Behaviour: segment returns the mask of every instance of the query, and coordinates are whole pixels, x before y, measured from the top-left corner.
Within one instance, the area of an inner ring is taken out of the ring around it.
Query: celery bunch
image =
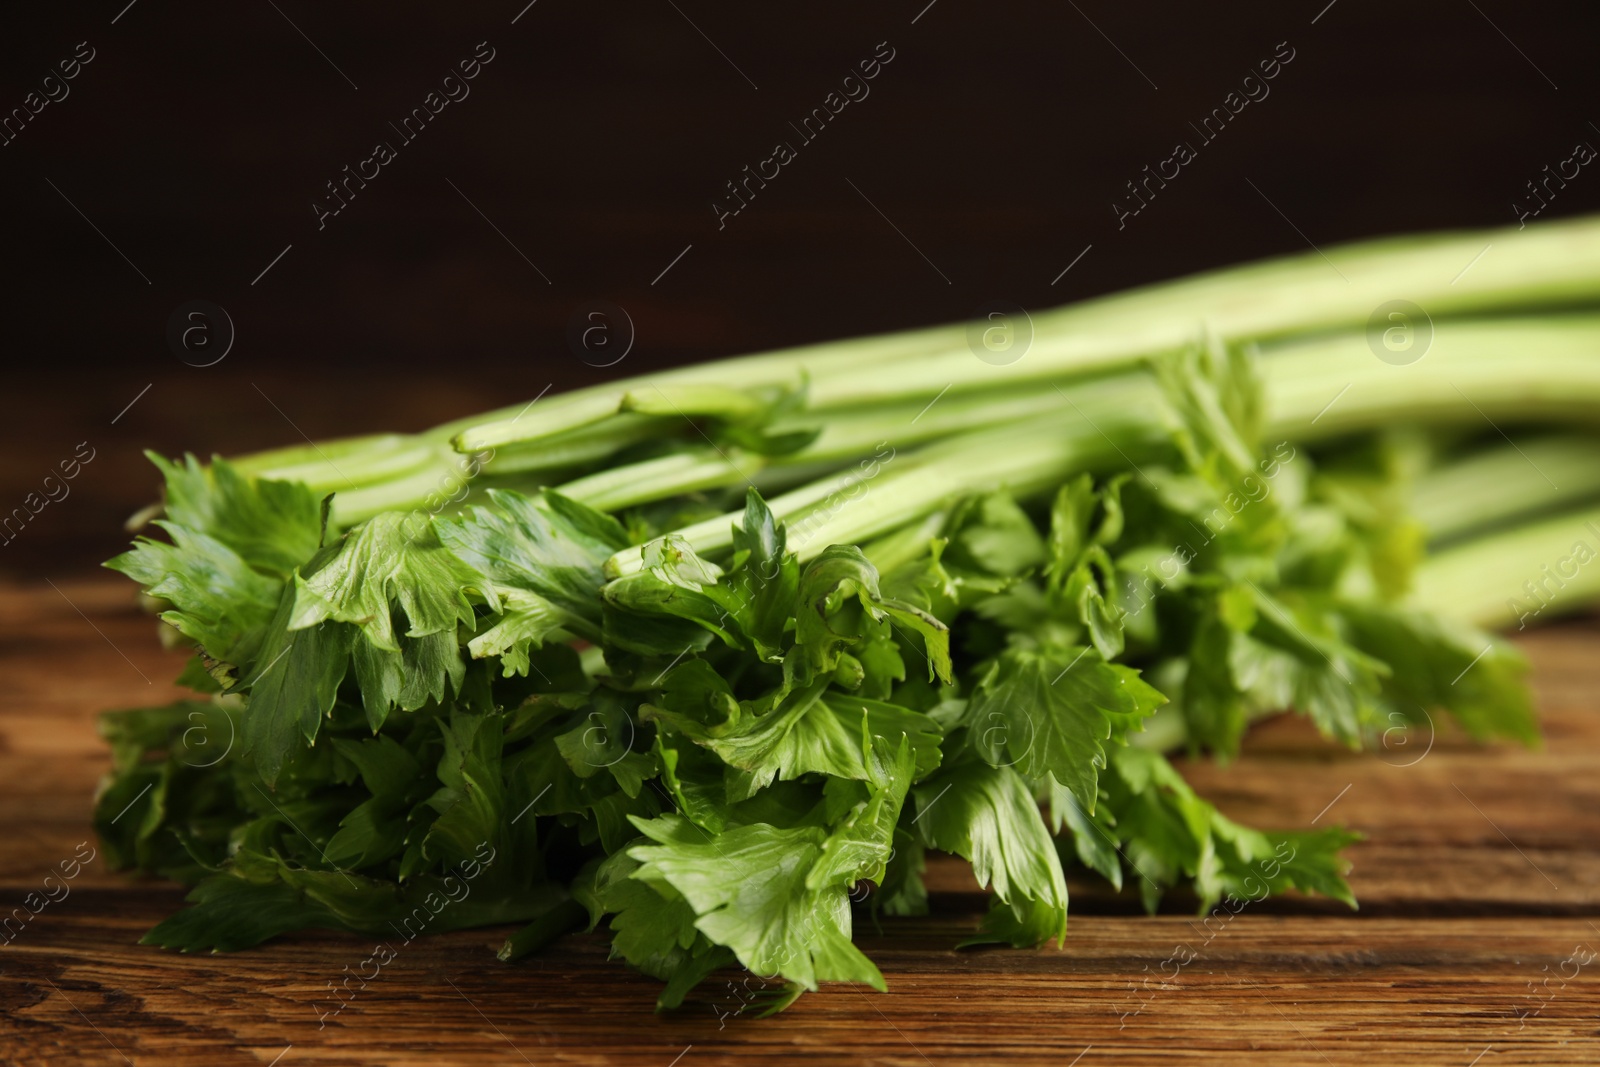
[[[664,1008],[728,965],[782,980],[773,1009],[825,981],[885,982],[851,939],[856,910],[902,916],[927,910],[921,874],[928,849],[965,856],[993,903],[972,940],[1034,945],[1066,935],[1066,868],[1080,864],[1154,907],[1174,888],[1200,903],[1299,889],[1354,903],[1341,872],[1347,831],[1269,832],[1234,824],[1194,792],[1161,754],[1176,747],[1230,757],[1252,719],[1290,708],[1351,748],[1442,711],[1473,737],[1537,737],[1517,652],[1474,625],[1530,621],[1600,594],[1600,572],[1570,544],[1600,488],[1591,439],[1570,431],[1516,446],[1502,428],[1593,421],[1600,403],[1600,220],[1508,232],[1389,240],[1218,272],[1036,315],[1018,357],[976,358],[981,329],[943,327],[711,363],[553,396],[419,434],[349,439],[208,463],[155,459],[167,482],[158,527],[109,565],[137,580],[193,658],[182,678],[194,699],[105,716],[114,761],[96,820],[112,860],[193,883],[192,904],[145,938],[176,949],[239,949],[305,926],[372,934],[524,922],[501,956],[520,956],[573,929],[607,927],[615,955],[664,982]],[[1381,317],[1396,299],[1424,309],[1422,322]],[[1390,359],[1391,328],[1426,354]]]

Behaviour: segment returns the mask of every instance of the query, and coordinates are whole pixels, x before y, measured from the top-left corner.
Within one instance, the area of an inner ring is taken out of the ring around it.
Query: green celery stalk
[[[248,474],[304,480],[319,492],[335,492],[332,521],[344,527],[388,508],[429,507],[455,486],[467,461],[448,445],[482,444],[486,485],[516,474],[518,484],[557,481],[563,470],[579,476],[572,493],[613,508],[749,480],[773,486],[860,456],[885,441],[899,448],[984,427],[1034,423],[1045,434],[1060,399],[1054,387],[1193,341],[1205,329],[1231,339],[1262,338],[1274,421],[1309,440],[1397,420],[1499,421],[1529,416],[1594,420],[1600,393],[1600,320],[1590,316],[1502,320],[1438,319],[1429,353],[1418,363],[1397,368],[1377,361],[1362,330],[1307,338],[1283,334],[1335,324],[1362,325],[1377,295],[1407,294],[1435,314],[1575,301],[1600,293],[1600,217],[1490,233],[1390,239],[1214,272],[1036,315],[1034,346],[1014,366],[992,367],[969,351],[967,326],[941,327],[716,362],[555,396],[415,434],[359,438],[250,456],[238,461]],[[675,429],[677,416],[646,416],[624,407],[744,415],[755,409],[755,390],[796,385],[809,377],[812,410],[779,419],[777,431],[820,422],[823,432],[810,446],[789,456],[723,461],[691,438],[679,446],[688,458],[586,471],[630,444]],[[1482,252],[1468,270],[1442,271],[1465,251]],[[1531,356],[1527,375],[1507,374],[1513,355]],[[761,473],[775,465],[802,468],[791,475]]]
[[[1426,358],[1412,366],[1394,366],[1376,359],[1362,335],[1342,335],[1276,350],[1263,359],[1269,434],[1299,441],[1411,421],[1497,426],[1496,419],[1565,417],[1593,423],[1600,414],[1600,338],[1600,318],[1574,317],[1550,321],[1529,319],[1462,321],[1440,329]],[[809,549],[813,554],[830,543],[857,543],[923,516],[963,493],[1005,486],[1020,494],[1046,488],[1102,460],[1107,449],[1140,452],[1168,425],[1164,402],[1149,375],[1136,373],[1062,391],[1062,409],[1044,418],[953,436],[911,454],[910,459],[873,486],[872,506],[830,505],[869,481],[849,471],[773,499],[769,504],[780,521],[811,525],[816,539]],[[698,552],[715,553],[729,548],[736,512],[677,531]],[[608,566],[621,575],[639,567],[638,549],[614,555]],[[1508,351],[1537,353],[1523,362],[1507,358]]]
[[[1525,627],[1600,599],[1600,507],[1588,507],[1483,536],[1446,549],[1431,557],[1417,572],[1410,600],[1416,606],[1445,616],[1469,620],[1488,628]]]
[[[646,501],[747,481],[763,467],[763,458],[737,449],[697,449],[692,451],[677,452],[626,466],[600,470],[559,486],[559,492],[601,510],[615,510]]]
[[[1033,421],[946,439],[903,456],[893,451],[883,460],[874,459],[767,501],[775,518],[789,525],[789,547],[803,559],[813,558],[830,544],[855,544],[893,530],[922,517],[957,496],[1005,485],[1022,495],[1045,490],[1070,473],[1147,460],[1167,447],[1169,430],[1166,411],[1152,380],[1137,376],[1082,389],[1080,408]],[[698,553],[713,554],[731,548],[733,527],[744,513],[732,512],[675,531]],[[637,572],[643,565],[642,548],[630,548],[611,556],[605,567],[614,576]]]
[[[1600,291],[1600,216],[1514,229],[1380,239],[1229,268],[1032,315],[1032,343],[1015,363],[999,366],[977,359],[971,346],[974,327],[961,324],[813,346],[703,364],[576,391],[543,401],[536,409],[512,413],[513,408],[438,428],[464,453],[529,440],[605,418],[621,409],[624,397],[656,387],[711,385],[720,389],[795,386],[808,377],[810,406],[817,410],[916,395],[933,395],[945,387],[1023,382],[1110,369],[1186,345],[1207,331],[1237,342],[1313,331],[1361,326],[1385,302],[1407,298],[1435,315],[1548,306],[1593,300]]]
[[[1491,448],[1423,474],[1414,488],[1411,507],[1413,516],[1425,526],[1434,545],[1455,540],[1508,521],[1523,520],[1600,496],[1600,439],[1576,434],[1558,434]]]
[[[1485,427],[1525,418],[1600,421],[1600,315],[1566,315],[1553,318],[1463,319],[1439,322],[1427,354],[1416,363],[1397,367],[1376,358],[1363,331],[1263,346],[1262,372],[1266,385],[1272,433],[1313,441],[1345,433],[1411,421]],[[932,405],[916,397],[826,414],[822,434],[808,447],[787,456],[725,458],[733,452],[704,445],[687,445],[689,459],[614,466],[557,487],[597,507],[618,509],[690,491],[743,484],[764,466],[840,463],[859,458],[885,443],[897,448],[997,427],[1007,430],[1026,425],[1043,437],[1075,402],[1088,412],[1131,405],[1152,413],[1159,402],[1145,372],[1133,371],[1098,379],[1041,383],[945,394]],[[390,496],[364,498],[405,507],[405,486]],[[799,428],[806,416],[794,416],[778,424],[778,429]],[[336,501],[336,522],[357,513]],[[515,446],[537,456],[539,443]],[[491,474],[503,471],[498,458],[488,466]],[[598,426],[572,434],[592,433],[606,439]]]
[[[1437,323],[1431,347],[1418,362],[1398,367],[1376,359],[1363,334],[1343,334],[1268,348],[1263,365],[1273,422],[1293,428],[1301,439],[1314,440],[1354,431],[1419,421],[1460,423],[1488,428],[1519,419],[1571,420],[1592,425],[1600,421],[1600,318],[1590,315],[1450,321]]]

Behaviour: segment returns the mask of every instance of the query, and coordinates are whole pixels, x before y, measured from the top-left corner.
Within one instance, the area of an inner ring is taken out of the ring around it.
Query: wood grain
[[[1235,766],[1185,765],[1191,780],[1230,815],[1271,828],[1340,822],[1368,835],[1350,854],[1360,913],[1312,899],[1275,900],[1205,926],[1177,901],[1152,918],[1098,884],[1074,883],[1070,937],[1062,950],[955,952],[950,946],[977,921],[983,902],[960,864],[939,862],[930,872],[935,914],[860,930],[861,942],[889,979],[889,994],[830,987],[772,1020],[751,1019],[738,973],[719,977],[676,1014],[652,1015],[656,984],[608,961],[603,937],[572,937],[524,964],[500,965],[491,957],[504,929],[419,938],[335,1016],[327,989],[373,950],[362,938],[307,933],[238,955],[188,957],[136,945],[139,934],[181,904],[180,888],[106,871],[98,858],[0,953],[0,1060],[8,1064],[617,1064],[692,1067],[716,1063],[1033,1064],[1187,1062],[1299,1064],[1580,1064],[1600,1059],[1600,958],[1582,966],[1600,947],[1600,780],[1600,717],[1594,714],[1597,624],[1579,621],[1525,638],[1548,739],[1541,750],[1473,746],[1445,733],[1359,757],[1327,745],[1293,718],[1264,723]],[[118,580],[0,587],[0,903],[9,909],[86,839],[91,791],[107,760],[93,727],[99,709],[165,699],[177,666]]]

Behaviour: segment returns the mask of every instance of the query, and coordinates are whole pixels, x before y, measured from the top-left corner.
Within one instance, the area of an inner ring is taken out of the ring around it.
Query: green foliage
[[[1244,827],[1224,817],[1194,792],[1165,758],[1153,751],[1130,748],[1117,750],[1104,781],[1102,806],[1093,819],[1086,818],[1073,797],[1056,791],[1050,805],[1072,829],[1080,860],[1121,885],[1122,877],[1112,877],[1119,859],[1127,868],[1125,877],[1137,883],[1144,907],[1153,912],[1165,892],[1181,881],[1188,883],[1203,914],[1225,896],[1251,901],[1290,889],[1319,893],[1355,907],[1338,853],[1359,836],[1339,829],[1284,833],[1265,833]]]
[[[1064,939],[1067,915],[1067,894],[1062,869],[1034,793],[1025,780],[1011,767],[993,767],[978,761],[966,761],[917,786],[915,793],[919,813],[916,822],[926,846],[966,857],[981,885],[992,888],[997,901],[976,941],[999,940],[1021,945]]]
[[[657,1006],[675,1008],[713,972],[733,965],[783,985],[766,998],[771,1011],[829,980],[886,986],[852,939],[858,900],[882,917],[926,912],[922,872],[930,849],[964,856],[993,902],[971,942],[1034,946],[1066,936],[1065,858],[1155,906],[1175,888],[1210,906],[1297,889],[1353,904],[1338,852],[1354,838],[1341,830],[1263,833],[1222,817],[1148,744],[1147,724],[1176,720],[1191,749],[1230,757],[1255,716],[1289,707],[1308,715],[1326,735],[1355,748],[1444,708],[1475,737],[1535,738],[1519,657],[1482,634],[1395,606],[1414,555],[1409,526],[1389,506],[1410,470],[1399,446],[1320,471],[1290,443],[1262,446],[1262,401],[1252,362],[1237,347],[1209,341],[1163,359],[1154,370],[1172,442],[1137,465],[1018,496],[1001,487],[942,501],[938,516],[866,546],[825,545],[803,564],[753,487],[716,552],[675,531],[719,511],[716,494],[684,496],[614,518],[550,490],[488,489],[449,513],[384,511],[336,536],[324,531],[327,506],[302,485],[247,478],[225,463],[165,463],[167,541],[143,538],[109,565],[137,580],[196,653],[182,677],[197,699],[105,716],[114,761],[94,816],[110,861],[190,882],[190,905],[146,936],[178,950],[237,950],[307,926],[394,936],[509,922],[527,923],[501,953],[513,959],[582,924],[609,931],[612,954],[664,983]],[[622,407],[641,419],[687,405],[717,445],[770,457],[806,446],[802,391],[701,386],[627,396]],[[606,562],[626,548],[631,566],[608,577]]]
[[[228,677],[257,657],[278,605],[285,581],[318,550],[323,524],[318,502],[301,483],[246,479],[220,458],[205,468],[191,455],[178,464],[150,455],[166,479],[165,518],[155,522],[172,539],[168,543],[141,536],[132,548],[105,564],[133,578],[151,596],[169,605],[160,616],[197,645],[217,674]]]
[[[1165,699],[1130,667],[1105,662],[1089,648],[1031,649],[1013,647],[997,657],[977,679],[964,719],[972,735],[973,746],[993,767],[1015,767],[1030,781],[1053,781],[1069,788],[1087,810],[1092,812],[1097,798],[1097,774],[1105,765],[1108,746],[1121,745]]]

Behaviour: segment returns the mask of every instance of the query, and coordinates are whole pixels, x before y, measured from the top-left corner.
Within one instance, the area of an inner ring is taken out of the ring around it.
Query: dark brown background
[[[964,317],[992,299],[1039,307],[1234,261],[1397,230],[1508,223],[1524,183],[1598,133],[1591,6],[1485,0],[1395,5],[1350,0],[1216,5],[935,3],[750,5],[674,0],[605,5],[539,0],[511,24],[524,3],[409,5],[254,0],[238,5],[116,0],[9,12],[0,27],[0,109],[9,110],[81,40],[98,54],[0,156],[6,243],[3,512],[10,509],[85,437],[97,453],[64,502],[51,505],[0,553],[0,577],[84,571],[125,541],[116,522],[151,495],[154,481],[138,450],[227,452],[361,430],[412,429],[537,392],[679,361]],[[472,86],[320,233],[310,204],[345,164],[354,165],[453,65],[486,39],[497,53]],[[882,40],[897,56],[853,103],[720,233],[709,203],[746,163],[753,164]],[[1121,233],[1109,204],[1144,165],[1154,163],[1282,40],[1296,59]],[[623,365],[601,372],[577,361],[564,339],[569,316],[590,298],[622,305],[635,323],[638,342]],[[229,357],[206,370],[183,365],[165,344],[167,316],[195,297],[225,306],[238,330]],[[1551,217],[1600,206],[1600,178],[1583,172],[1549,207]],[[110,421],[148,383],[154,386],[114,427]],[[1094,247],[1057,285],[1050,282],[1090,243]],[[288,244],[294,247],[253,287],[250,282]]]

